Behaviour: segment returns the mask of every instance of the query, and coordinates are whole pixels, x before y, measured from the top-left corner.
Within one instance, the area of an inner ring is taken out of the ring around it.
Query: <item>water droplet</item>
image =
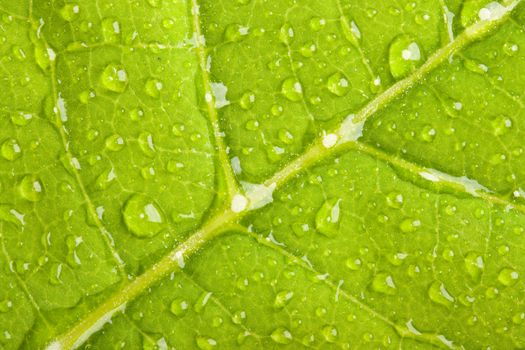
[[[244,36],[248,35],[248,28],[242,26],[238,24],[230,24],[226,26],[224,33],[224,37],[226,41],[235,42],[240,41]]]
[[[300,51],[303,57],[309,58],[313,56],[317,50],[317,47],[314,42],[310,41],[301,46]]]
[[[147,3],[151,6],[155,8],[160,7],[162,2],[162,0],[147,0]]]
[[[453,296],[448,292],[443,283],[436,281],[431,284],[428,290],[428,295],[431,300],[432,301],[438,304],[448,307],[452,306],[455,300]]]
[[[396,294],[396,287],[393,280],[392,276],[386,273],[379,273],[374,276],[372,283],[372,289],[377,292],[383,294],[392,295]]]
[[[332,343],[336,341],[338,337],[338,332],[337,328],[331,325],[327,325],[322,328],[321,332],[323,336],[327,342]]]
[[[346,76],[339,72],[337,72],[329,77],[327,81],[327,87],[330,92],[337,96],[341,97],[347,94],[350,90],[350,84]]]
[[[102,20],[101,25],[102,33],[105,41],[109,43],[116,43],[120,41],[121,33],[120,23],[115,19],[113,18],[107,18]]]
[[[105,145],[108,150],[116,152],[116,151],[120,151],[125,145],[124,139],[119,135],[118,134],[114,134],[112,135],[106,139],[105,144]]]
[[[164,215],[162,211],[155,202],[144,195],[140,194],[132,196],[126,203],[124,207],[123,214],[125,224],[132,233],[141,238],[148,237],[152,237],[161,231],[165,225]]]
[[[358,47],[360,43],[361,37],[361,32],[359,28],[355,22],[343,16],[340,18],[340,22],[343,34],[345,37],[353,46]]]
[[[301,100],[303,95],[303,91],[301,83],[296,79],[294,78],[287,78],[282,84],[281,91],[284,96],[289,100],[293,102],[296,102]]]
[[[509,118],[505,116],[499,116],[494,119],[491,122],[492,127],[494,135],[497,136],[501,136],[506,134],[512,128],[513,124],[512,120]]]
[[[482,257],[478,254],[474,252],[469,252],[465,257],[465,267],[468,274],[472,279],[473,281],[478,282],[480,281],[481,277],[484,267],[484,262]]]
[[[436,136],[436,130],[430,125],[425,125],[421,131],[420,135],[419,135],[421,140],[427,142],[432,142]]]
[[[217,341],[211,338],[201,336],[197,336],[196,339],[196,343],[199,349],[204,350],[212,350],[216,345],[217,347]]]
[[[22,152],[22,151],[18,143],[15,139],[9,139],[5,141],[4,141],[1,147],[1,153],[2,155],[6,160],[13,161],[17,159],[21,156]]]
[[[291,343],[293,339],[292,335],[289,330],[283,327],[278,327],[278,328],[274,330],[271,334],[271,338],[275,343],[286,345]]]
[[[283,308],[289,303],[292,298],[294,294],[293,292],[289,291],[280,291],[282,292],[278,292],[275,298],[274,303],[274,307],[279,309]]]
[[[518,53],[519,49],[519,46],[516,44],[512,42],[506,42],[503,47],[503,51],[506,55],[510,56],[514,56]]]
[[[239,103],[242,109],[243,108],[244,110],[248,110],[252,108],[255,102],[255,95],[253,92],[249,91],[246,91],[241,97]]]
[[[390,45],[389,52],[389,65],[392,76],[396,79],[402,79],[412,72],[421,64],[422,60],[420,48],[416,41],[409,36],[404,34],[395,38]]]
[[[235,324],[239,325],[245,322],[247,316],[245,311],[236,311],[232,316],[232,322]]]
[[[281,115],[282,115],[283,111],[284,110],[282,106],[278,105],[273,105],[271,108],[271,112],[273,116],[277,117]]]
[[[402,194],[395,192],[390,192],[386,197],[386,202],[388,206],[392,208],[399,209],[403,206],[404,199]]]
[[[504,268],[499,272],[498,277],[498,281],[505,286],[510,286],[515,285],[519,278],[519,273],[516,271],[510,268]]]
[[[326,26],[326,20],[322,18],[318,17],[314,17],[309,21],[309,25],[312,30],[316,32],[321,30],[322,29]]]
[[[28,124],[32,120],[33,116],[32,114],[28,113],[19,112],[12,115],[11,116],[11,120],[14,125],[20,126],[24,126]]]
[[[411,233],[417,231],[417,229],[421,226],[421,222],[419,220],[409,219],[404,219],[399,226],[400,230],[405,233]]]
[[[111,168],[102,172],[97,178],[95,182],[95,186],[99,189],[103,190],[108,188],[113,182],[113,180],[117,177],[113,168]]]
[[[34,175],[26,175],[21,181],[19,185],[19,192],[23,198],[29,201],[34,202],[40,201],[43,197],[44,193],[44,188],[40,178]]]
[[[171,18],[166,18],[162,20],[162,27],[165,29],[170,29],[174,27],[175,23],[175,21]]]
[[[155,155],[155,148],[152,135],[149,133],[145,133],[145,132],[140,134],[138,140],[139,146],[140,148],[147,157],[154,157]]]
[[[59,12],[61,16],[64,20],[69,22],[73,21],[79,17],[80,12],[80,8],[77,4],[69,3],[63,6],[59,11]]]
[[[483,75],[487,73],[489,69],[486,65],[475,60],[469,59],[464,59],[463,64],[466,69],[474,73],[478,74]]]
[[[280,28],[279,35],[279,40],[283,43],[288,45],[292,42],[294,35],[294,31],[290,24],[286,23]]]
[[[63,268],[63,264],[53,263],[50,268],[49,273],[49,282],[54,285],[57,285],[62,283],[61,276]]]
[[[128,82],[128,78],[127,73],[121,65],[115,64],[108,64],[102,73],[100,79],[103,86],[107,89],[114,92],[120,93],[124,92],[127,86]]]
[[[160,97],[161,92],[163,89],[163,84],[160,80],[156,79],[148,79],[145,85],[145,93],[149,96],[156,99]]]
[[[173,300],[171,304],[170,305],[170,310],[172,314],[179,317],[185,314],[188,308],[188,304],[185,300],[181,298],[176,298],[178,299]]]
[[[193,308],[196,313],[201,313],[204,309],[208,302],[212,294],[211,292],[203,292],[199,297],[195,303]]]
[[[213,318],[212,323],[212,327],[216,328],[221,326],[223,323],[224,322],[222,318],[218,316],[217,316]]]
[[[322,206],[319,210],[316,215],[315,220],[316,229],[321,233],[328,237],[333,237],[338,234],[339,230],[340,218],[340,205],[341,199],[332,198],[327,200],[326,200]]]
[[[346,267],[347,267],[351,270],[356,271],[360,269],[362,265],[362,263],[360,259],[358,258],[347,258],[345,262]]]
[[[136,121],[141,120],[144,116],[144,111],[142,108],[138,107],[131,110],[129,114],[131,120]]]
[[[278,133],[278,136],[281,141],[285,144],[289,145],[293,143],[294,136],[286,129],[280,129]]]

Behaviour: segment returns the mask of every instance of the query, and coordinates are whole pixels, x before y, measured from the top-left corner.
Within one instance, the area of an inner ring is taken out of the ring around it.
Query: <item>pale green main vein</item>
[[[137,297],[167,274],[184,267],[184,261],[206,243],[229,229],[229,225],[239,221],[247,212],[234,213],[229,209],[225,209],[212,217],[198,230],[184,242],[141,275],[127,285],[86,316],[67,332],[48,345],[48,350],[72,349],[79,346],[101,327],[100,320],[115,310],[121,309],[130,301]],[[377,97],[356,114],[356,122],[362,122],[379,110],[383,108],[416,84],[422,81],[427,74],[444,62],[452,55],[469,44],[482,37],[501,24],[508,18],[509,14],[522,0],[517,0],[506,7],[507,11],[500,17],[492,21],[482,21],[468,28],[452,42],[440,49],[422,66],[406,78],[398,82]],[[349,143],[344,141],[331,148],[325,148],[321,139],[317,139],[302,155],[264,182],[264,184],[280,187],[300,172],[317,162],[343,150]],[[216,109],[208,104],[211,118],[216,120],[212,124],[218,143],[222,144],[223,150],[219,158],[223,169],[229,169],[229,163],[221,137]],[[194,23],[200,26],[198,16],[198,6],[197,11],[194,15]],[[201,46],[200,61],[205,63],[204,51]],[[205,86],[209,88],[209,78],[204,78]],[[233,177],[226,177],[227,181],[236,181]],[[196,0],[191,0],[193,7],[197,6]],[[196,33],[200,36],[200,28],[196,28]],[[228,208],[230,203],[223,203]]]

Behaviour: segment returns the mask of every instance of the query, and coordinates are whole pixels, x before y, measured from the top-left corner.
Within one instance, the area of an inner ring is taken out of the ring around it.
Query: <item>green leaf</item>
[[[525,198],[524,133],[525,9],[520,0],[313,1],[203,0],[63,1],[0,0],[0,123],[0,349],[302,349],[374,349],[401,348],[504,349],[525,348],[525,259]]]

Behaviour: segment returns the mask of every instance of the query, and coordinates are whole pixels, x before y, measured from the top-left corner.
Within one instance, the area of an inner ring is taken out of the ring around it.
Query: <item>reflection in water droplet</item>
[[[161,231],[165,226],[164,214],[155,202],[144,195],[138,194],[132,196],[126,203],[124,207],[123,214],[125,224],[132,233],[141,238],[148,237],[152,237]]]
[[[33,175],[26,175],[21,181],[19,185],[19,191],[22,197],[28,201],[35,202],[39,201],[43,198],[44,192],[44,188],[41,181],[37,176]]]
[[[128,82],[128,76],[122,65],[116,64],[108,64],[102,73],[100,79],[103,86],[107,89],[114,92],[120,93],[124,92],[127,86]]]
[[[339,230],[340,218],[340,205],[341,199],[332,198],[325,201],[324,203],[317,213],[315,219],[316,229],[321,233],[328,237],[332,237],[338,234]]]
[[[404,34],[395,38],[390,45],[389,52],[389,65],[392,76],[396,79],[402,79],[415,70],[422,62],[422,55],[419,46],[416,41],[409,36]]]
[[[1,147],[1,151],[2,157],[6,159],[6,160],[13,161],[17,159],[21,156],[22,152],[22,151],[18,143],[15,139],[9,139],[5,141],[4,141]]]
[[[289,100],[293,102],[296,102],[301,100],[303,95],[303,91],[301,83],[296,79],[294,78],[287,78],[282,84],[281,91],[284,96]]]
[[[292,335],[289,330],[283,327],[280,327],[276,329],[271,333],[271,338],[275,343],[286,345],[291,343],[293,339]]]

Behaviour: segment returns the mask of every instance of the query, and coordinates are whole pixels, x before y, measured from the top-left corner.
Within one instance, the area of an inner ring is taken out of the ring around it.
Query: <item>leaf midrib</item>
[[[227,207],[209,219],[206,223],[184,242],[163,258],[156,264],[116,293],[49,345],[64,348],[71,348],[77,340],[91,328],[102,316],[136,298],[167,274],[181,268],[181,257],[187,259],[205,244],[221,234],[227,232],[230,224],[238,222],[247,212],[235,213],[229,209],[229,203],[223,203]],[[426,75],[440,65],[452,55],[482,37],[505,21],[509,17],[510,13],[522,0],[516,0],[508,6],[506,14],[497,20],[489,22],[483,21],[470,26],[452,42],[444,46],[437,51],[418,69],[406,78],[396,83],[362,108],[356,115],[356,122],[364,121],[379,110],[385,107],[401,95],[422,81]],[[274,184],[279,188],[310,166],[324,159],[344,150],[348,143],[342,143],[331,149],[325,149],[322,145],[322,140],[318,139],[301,155],[263,183],[268,184]],[[221,169],[231,170],[225,151],[223,156],[219,156]],[[214,135],[221,136],[218,122],[213,124]],[[190,0],[192,5],[197,4],[197,0]],[[230,182],[234,177],[225,179]]]

